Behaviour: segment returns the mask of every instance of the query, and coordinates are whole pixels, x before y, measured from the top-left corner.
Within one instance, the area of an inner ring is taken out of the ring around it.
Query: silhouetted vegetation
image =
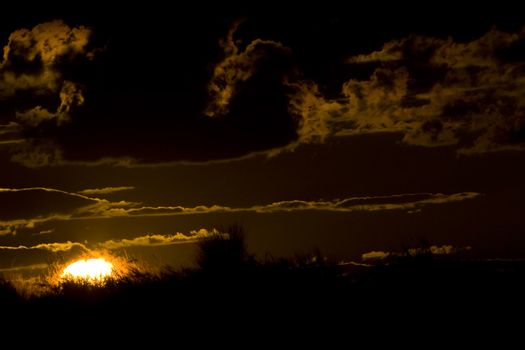
[[[229,228],[228,235],[214,237],[200,242],[196,268],[177,271],[167,268],[156,274],[134,270],[123,278],[112,280],[101,286],[68,282],[54,287],[42,295],[28,298],[21,297],[9,282],[0,281],[0,306],[3,315],[11,320],[25,320],[44,315],[50,324],[60,324],[66,327],[72,322],[95,320],[109,327],[134,327],[140,324],[152,329],[160,325],[178,325],[232,329],[236,327],[261,327],[268,319],[271,323],[264,325],[275,330],[298,325],[309,327],[313,325],[339,324],[339,320],[359,320],[363,322],[387,323],[400,314],[411,317],[417,324],[422,320],[451,316],[461,310],[462,318],[474,312],[483,313],[488,310],[505,312],[521,304],[525,283],[525,261],[480,261],[453,256],[436,256],[423,249],[417,254],[407,254],[380,261],[372,266],[336,263],[325,258],[318,252],[287,259],[267,259],[260,261],[246,251],[242,227]]]
[[[254,257],[247,252],[244,234],[242,227],[238,225],[233,225],[228,229],[226,234],[212,236],[199,242],[199,251],[197,259],[197,263],[202,271],[212,273],[230,273],[235,272],[239,269],[245,268],[255,263]]]

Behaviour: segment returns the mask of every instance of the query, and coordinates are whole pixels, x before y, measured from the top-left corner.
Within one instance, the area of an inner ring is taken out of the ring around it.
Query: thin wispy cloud
[[[101,195],[130,190],[132,190],[136,188],[132,186],[120,186],[118,187],[108,187],[92,189],[86,189],[78,192],[79,194],[88,195],[88,196],[93,195]]]
[[[480,193],[472,192],[464,192],[460,193],[449,194],[433,193],[405,194],[398,195],[361,197],[352,197],[330,201],[309,201],[295,200],[275,202],[265,205],[257,205],[249,207],[230,207],[217,205],[211,206],[198,206],[194,207],[172,206],[144,207],[132,208],[126,209],[126,215],[137,216],[154,216],[177,215],[200,214],[220,212],[241,212],[270,213],[314,210],[319,211],[347,212],[366,211],[395,210],[408,210],[417,209],[429,205],[450,203],[473,199],[481,195]]]
[[[43,187],[32,187],[28,188],[0,188],[0,234],[15,234],[18,229],[27,228],[34,229],[37,225],[51,221],[60,221],[86,217],[92,217],[98,215],[116,215],[129,206],[137,205],[137,203],[122,201],[114,202],[99,198],[78,193]]]
[[[180,232],[165,235],[161,234],[148,234],[128,239],[115,239],[99,242],[90,243],[86,242],[71,242],[73,241],[45,243],[29,246],[24,245],[14,246],[0,246],[0,251],[47,251],[53,253],[58,253],[67,252],[75,249],[81,252],[86,252],[94,250],[112,250],[135,247],[152,247],[165,246],[177,244],[187,244],[197,242],[201,240],[226,234],[221,233],[215,229],[210,230],[203,228],[197,230],[193,230],[186,234]]]
[[[53,229],[49,229],[47,230],[43,230],[39,232],[34,234],[35,235],[47,235],[52,233],[56,231]]]
[[[3,250],[41,250],[48,251],[54,253],[65,252],[77,248],[82,251],[86,251],[89,250],[84,243],[66,241],[68,242],[63,242],[43,243],[32,246],[18,245],[20,246],[0,246],[0,251]]]
[[[326,211],[346,213],[369,211],[401,210],[416,212],[427,206],[451,203],[475,199],[482,194],[475,192],[464,192],[448,194],[436,193],[422,193],[379,196],[351,197],[326,201],[314,201],[292,200],[275,202],[263,205],[256,205],[248,207],[232,207],[220,205],[201,205],[192,207],[178,206],[146,206],[140,203],[121,201],[111,201],[83,194],[41,187],[33,188],[11,189],[0,189],[0,197],[5,193],[33,194],[39,197],[43,194],[60,195],[60,200],[65,201],[70,197],[81,200],[72,202],[70,207],[65,206],[60,214],[52,208],[59,203],[52,204],[50,209],[32,217],[24,217],[24,211],[11,213],[12,219],[4,216],[0,223],[0,233],[5,234],[14,234],[20,228],[32,229],[40,224],[53,221],[82,220],[130,217],[144,217],[190,215],[201,215],[213,213],[233,213],[250,212],[264,214],[283,212],[310,211]],[[57,200],[54,196],[48,200]],[[43,197],[44,202],[49,203]]]
[[[192,243],[215,236],[220,235],[219,231],[215,230],[200,229],[191,231],[189,234],[185,234],[178,232],[172,235],[150,234],[133,238],[133,239],[110,240],[97,244],[98,247],[111,250],[116,249],[134,247],[148,247],[163,246],[177,244]]]
[[[14,273],[18,272],[25,271],[43,270],[49,268],[49,264],[32,264],[30,265],[18,266],[6,268],[0,268],[0,273]]]
[[[389,257],[391,253],[390,252],[380,251],[369,251],[371,252],[363,253],[361,257],[363,261],[364,260],[381,260],[385,259]]]
[[[458,247],[451,245],[434,245],[427,247],[409,248],[404,252],[372,251],[365,253],[361,255],[362,260],[366,261],[379,260],[384,260],[388,258],[397,257],[415,256],[423,254],[442,255],[449,255],[471,250],[472,249],[470,246],[464,247]]]

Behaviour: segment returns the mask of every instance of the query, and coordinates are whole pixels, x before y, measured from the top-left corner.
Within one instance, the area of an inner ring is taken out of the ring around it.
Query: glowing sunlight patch
[[[112,275],[113,271],[113,264],[109,262],[102,258],[92,258],[85,260],[79,260],[67,266],[63,271],[61,278],[66,279],[72,279],[85,281],[93,283],[101,282]]]

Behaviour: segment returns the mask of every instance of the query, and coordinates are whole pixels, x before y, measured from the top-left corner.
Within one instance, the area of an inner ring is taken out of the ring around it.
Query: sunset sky
[[[524,258],[525,132],[525,14],[515,9],[435,10],[394,7],[377,12],[373,9],[311,8],[301,15],[269,6],[259,11],[193,10],[130,7],[110,9],[45,8],[1,13],[0,40],[4,52],[0,60],[0,272],[39,271],[57,259],[72,258],[86,251],[107,250],[132,256],[152,264],[181,266],[192,262],[195,242],[237,223],[245,227],[248,249],[260,256],[289,256],[319,248],[322,254],[344,262],[394,252],[427,242],[439,252],[463,251],[480,258]]]

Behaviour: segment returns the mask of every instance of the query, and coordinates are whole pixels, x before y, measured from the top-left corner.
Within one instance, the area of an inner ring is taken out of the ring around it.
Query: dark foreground
[[[1,285],[0,297],[3,319],[7,319],[39,327],[66,327],[86,323],[98,328],[154,329],[168,325],[187,327],[240,329],[261,323],[281,331],[294,326],[326,326],[332,323],[336,326],[356,323],[387,326],[406,318],[408,323],[430,323],[437,320],[446,320],[448,326],[477,320],[483,323],[522,318],[525,278],[525,263],[497,261],[488,262],[451,260],[420,257],[369,268],[360,268],[312,262],[300,264],[282,262],[260,265],[250,265],[231,271],[206,271],[166,272],[159,276],[140,274],[99,287],[73,284],[65,284],[46,295],[27,299],[20,296],[8,282]]]
[[[192,335],[194,341],[238,339],[242,335],[262,341],[278,337],[334,340],[347,337],[354,337],[373,331],[377,336],[369,341],[380,341],[386,335],[408,339],[416,334],[439,338],[456,333],[465,335],[466,329],[475,328],[478,335],[504,328],[507,337],[521,333],[525,290],[525,261],[479,261],[450,256],[438,257],[429,254],[407,255],[370,267],[334,264],[315,256],[293,259],[259,262],[225,241],[209,243],[199,258],[199,268],[180,272],[167,270],[159,275],[137,273],[126,278],[108,282],[103,288],[71,283],[61,285],[45,295],[28,299],[20,296],[8,282],[0,284],[0,304],[4,334],[9,334],[9,329],[28,332],[75,334],[90,339],[88,335],[101,333],[114,337],[123,337],[128,341],[137,338],[159,339]]]

